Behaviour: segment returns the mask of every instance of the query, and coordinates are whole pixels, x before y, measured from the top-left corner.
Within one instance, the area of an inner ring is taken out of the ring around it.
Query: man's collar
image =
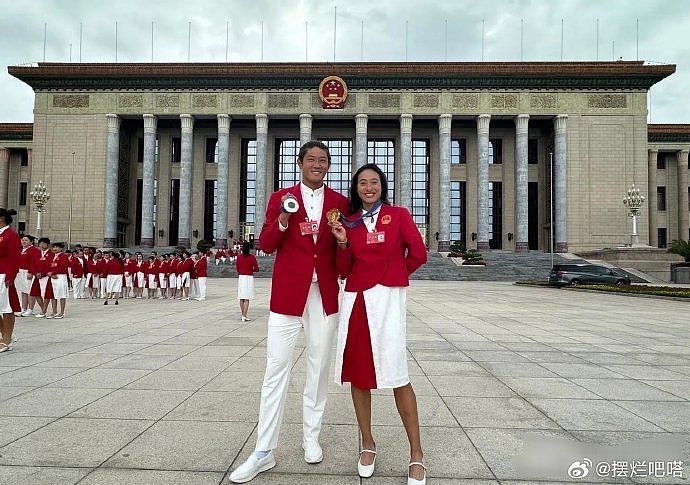
[[[315,195],[323,195],[325,190],[325,184],[322,184],[321,187],[320,187],[316,189],[312,189],[304,184],[303,182],[300,182],[300,187],[302,191],[304,191],[309,194],[309,193],[313,193]]]

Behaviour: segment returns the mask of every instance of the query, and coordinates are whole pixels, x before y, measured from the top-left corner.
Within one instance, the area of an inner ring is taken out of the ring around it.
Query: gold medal
[[[331,223],[337,222],[340,218],[341,214],[339,210],[335,208],[329,210],[326,215],[328,221]]]

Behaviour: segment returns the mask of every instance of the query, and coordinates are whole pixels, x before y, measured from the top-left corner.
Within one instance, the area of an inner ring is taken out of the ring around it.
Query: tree
[[[668,247],[668,252],[680,255],[684,258],[685,262],[690,262],[690,241],[678,240],[673,240]]]

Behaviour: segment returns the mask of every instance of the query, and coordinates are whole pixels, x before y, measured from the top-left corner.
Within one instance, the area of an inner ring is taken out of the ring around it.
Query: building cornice
[[[9,66],[8,72],[37,90],[171,90],[248,89],[303,89],[317,86],[324,77],[337,74],[346,81],[349,89],[550,89],[600,89],[613,90],[646,89],[675,72],[676,65],[647,65],[642,61],[616,61],[612,62],[498,62],[412,63],[394,62],[378,63],[198,63],[41,63],[31,66]]]
[[[0,140],[7,141],[31,141],[33,138],[33,123],[0,123]]]
[[[648,124],[648,143],[685,143],[690,142],[690,124]]]

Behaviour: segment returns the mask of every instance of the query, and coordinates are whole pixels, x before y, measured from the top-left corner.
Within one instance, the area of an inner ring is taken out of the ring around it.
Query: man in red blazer
[[[268,254],[276,252],[272,282],[268,325],[267,364],[262,388],[257,441],[254,453],[230,475],[230,480],[236,483],[246,482],[276,465],[273,449],[277,446],[289,380],[294,345],[302,327],[304,327],[307,363],[305,388],[303,395],[303,445],[305,462],[312,464],[322,462],[323,454],[319,442],[322,417],[326,401],[329,369],[337,321],[339,285],[335,264],[336,242],[327,224],[326,213],[334,207],[347,215],[348,199],[324,185],[323,181],[330,167],[331,159],[328,147],[320,141],[309,141],[301,147],[297,161],[302,174],[302,182],[298,185],[275,192],[268,202],[265,220],[259,239],[260,250]],[[293,214],[282,208],[287,198],[295,198],[300,206]]]

